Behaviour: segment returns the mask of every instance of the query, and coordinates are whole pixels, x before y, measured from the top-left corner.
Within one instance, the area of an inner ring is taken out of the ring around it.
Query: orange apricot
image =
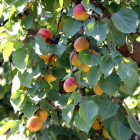
[[[70,92],[74,91],[77,87],[77,84],[73,77],[70,77],[66,79],[64,83],[63,88],[66,92]]]
[[[76,5],[73,11],[73,15],[76,20],[84,21],[85,20],[89,17],[88,13],[86,13],[86,12],[83,5],[82,4],[78,4],[77,7]]]
[[[40,117],[35,115],[33,116],[32,117],[28,119],[27,124],[27,126],[29,130],[34,132],[37,131],[42,127],[43,123]]]
[[[52,39],[53,36],[51,31],[47,29],[43,28],[38,31],[38,35],[42,35],[41,36],[46,43],[49,43]]]
[[[44,110],[40,108],[38,111],[38,115],[41,119],[44,123],[48,117],[48,113]]]
[[[99,81],[98,81],[96,86],[94,87],[93,88],[94,92],[99,95],[101,95],[103,92],[100,87],[100,85]]]
[[[85,37],[79,37],[79,39],[78,37],[74,43],[74,47],[78,53],[79,52],[80,52],[85,49],[86,51],[89,47],[89,44]]]
[[[111,138],[105,128],[105,126],[102,130],[102,132],[103,136],[107,138]]]
[[[74,56],[71,56],[72,54],[70,56],[71,60],[73,66],[78,67],[79,67],[81,63],[80,60],[79,54],[76,53],[76,52],[72,55]],[[71,59],[71,57],[72,57],[72,58]]]
[[[44,77],[46,81],[51,82],[56,81],[54,80],[58,79],[51,74],[51,69],[50,71],[49,69],[50,73],[49,75],[45,75]]]
[[[88,72],[90,68],[90,67],[84,64],[81,64],[81,68],[84,72]]]
[[[102,128],[101,123],[102,122],[100,122],[96,119],[94,123],[92,124],[92,128],[96,130],[100,130]]]

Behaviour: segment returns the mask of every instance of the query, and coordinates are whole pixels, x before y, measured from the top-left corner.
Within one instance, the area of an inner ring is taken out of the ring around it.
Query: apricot
[[[38,115],[41,119],[44,123],[48,117],[48,115],[46,111],[40,108],[38,111]]]
[[[98,55],[98,54],[95,50],[91,49],[89,49],[86,51],[91,53],[91,55]]]
[[[58,26],[58,30],[62,30],[63,29],[63,25],[65,21],[66,20],[61,20],[63,21],[59,22]]]
[[[82,4],[78,4],[74,9],[73,11],[73,15],[76,20],[84,21],[85,20],[89,17],[88,13],[86,13],[86,12],[83,5]]]
[[[79,57],[79,54],[76,53],[76,52],[73,54],[73,57],[72,54],[70,55],[71,61],[72,62],[72,65],[76,67],[79,67],[81,65],[81,62],[80,62],[80,57]],[[72,57],[72,58],[71,57]]]
[[[107,138],[111,138],[105,128],[105,126],[102,130],[102,132],[103,136]]]
[[[50,71],[50,75],[45,75],[44,77],[46,81],[51,82],[56,81],[54,80],[58,79],[51,74],[51,70],[48,71]]]
[[[79,52],[80,52],[85,49],[86,51],[89,47],[89,44],[85,37],[79,37],[79,39],[78,37],[74,43],[74,47],[78,53]]]
[[[53,36],[51,31],[47,29],[43,28],[38,31],[38,35],[42,35],[41,36],[46,43],[49,43],[52,39]]]
[[[96,119],[94,123],[92,124],[92,128],[96,130],[100,130],[102,128],[101,123],[101,122]]]
[[[103,92],[100,87],[100,85],[99,81],[98,81],[96,86],[94,87],[93,88],[94,92],[99,95],[101,95]]]
[[[90,68],[90,67],[84,64],[81,64],[81,68],[84,72],[88,72]]]
[[[32,116],[32,117],[28,119],[27,124],[27,126],[29,130],[34,132],[37,131],[42,127],[43,123],[40,117],[36,115]]]
[[[66,92],[70,92],[74,91],[77,87],[77,84],[73,77],[70,77],[66,79],[64,83],[63,88]]]
[[[38,56],[46,62],[44,63],[48,63],[50,61],[50,62],[54,62],[56,58],[56,54],[50,55],[51,56],[48,55],[49,51],[45,53],[47,54],[45,55],[40,55]],[[50,58],[51,58],[52,59],[50,59]]]

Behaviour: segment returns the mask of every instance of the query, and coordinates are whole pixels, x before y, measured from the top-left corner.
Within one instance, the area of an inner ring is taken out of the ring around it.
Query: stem
[[[51,58],[55,55],[51,55],[51,57],[50,57],[45,69],[46,70],[47,70],[51,61]]]
[[[104,19],[114,14],[113,12],[112,14],[109,14],[108,16],[101,18]]]
[[[120,108],[118,109],[121,110],[124,112],[128,115],[128,113],[124,110]]]
[[[84,140],[84,137],[85,133],[84,131],[81,139],[82,140]]]
[[[118,101],[122,104],[124,103],[115,97],[113,96],[112,96],[114,99]]]
[[[37,54],[34,54],[32,61],[31,59],[32,62],[30,68],[32,67],[34,59],[35,59],[35,55]]]

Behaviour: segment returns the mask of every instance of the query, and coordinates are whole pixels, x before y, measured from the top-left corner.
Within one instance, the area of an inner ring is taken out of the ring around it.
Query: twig
[[[124,103],[115,97],[113,96],[112,96],[114,99],[118,101],[122,104]]]
[[[31,59],[32,62],[30,68],[32,67],[34,59],[35,59],[35,55],[37,54],[34,54],[32,61]]]
[[[77,81],[75,76],[73,72],[72,59],[73,56],[75,52],[75,50],[74,50],[71,55],[70,58],[70,62],[72,74],[74,78],[74,79],[76,82],[77,86],[79,90],[79,93],[81,93],[80,88]]]
[[[48,68],[52,58],[54,55],[53,53],[51,56],[52,57],[50,57],[45,69],[46,71]]]
[[[101,18],[104,19],[114,14],[113,12],[112,14],[109,14],[108,16]]]
[[[85,133],[84,131],[81,139],[82,140],[84,140]]]
[[[120,108],[118,109],[121,110],[124,112],[128,115],[128,113],[124,110]]]
[[[12,84],[13,75],[12,70],[12,66],[10,61],[10,65],[11,77],[11,82]]]

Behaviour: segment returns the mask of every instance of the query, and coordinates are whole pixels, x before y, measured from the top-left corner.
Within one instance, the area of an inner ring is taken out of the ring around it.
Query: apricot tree
[[[105,139],[120,140],[129,140],[132,135],[136,137],[140,134],[140,127],[139,123],[140,119],[140,82],[139,78],[140,72],[139,65],[140,67],[140,4],[139,0],[48,0],[0,0],[0,77],[0,136],[10,129],[7,135],[7,140],[11,135],[15,135],[18,133],[22,136],[34,140],[101,140]]]

